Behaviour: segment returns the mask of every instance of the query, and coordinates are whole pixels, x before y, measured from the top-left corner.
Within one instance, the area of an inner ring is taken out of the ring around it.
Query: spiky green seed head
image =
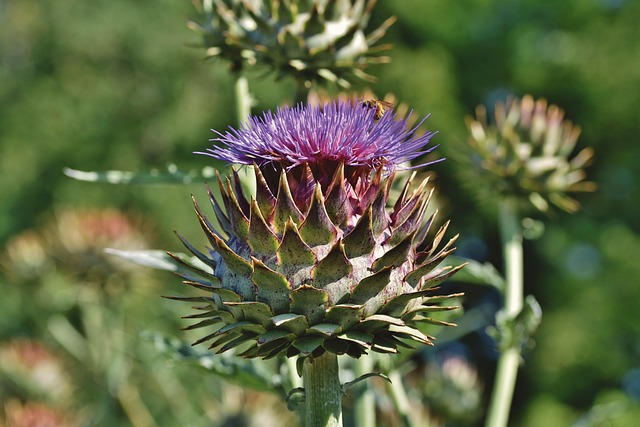
[[[183,244],[209,268],[193,268],[194,275],[184,275],[185,283],[207,291],[205,296],[183,299],[200,302],[199,313],[189,317],[201,320],[190,328],[207,328],[210,332],[200,340],[220,352],[244,345],[240,356],[270,358],[278,355],[315,357],[325,352],[359,357],[369,351],[395,353],[409,341],[432,345],[432,338],[416,328],[416,321],[446,325],[430,317],[429,313],[456,308],[439,304],[457,295],[434,295],[437,287],[462,267],[440,267],[441,263],[453,250],[454,237],[441,246],[447,227],[446,223],[433,236],[429,231],[437,214],[431,214],[424,222],[431,194],[426,180],[412,191],[412,177],[391,209],[387,209],[388,191],[394,176],[393,168],[429,150],[420,150],[433,134],[418,136],[391,113],[377,120],[374,112],[358,103],[341,102],[319,107],[288,108],[253,118],[239,131],[231,130],[217,138],[226,146],[210,149],[211,156],[253,166],[257,193],[246,197],[239,176],[235,171],[227,178],[218,178],[219,199],[210,192],[210,202],[221,229],[216,229],[195,200],[197,218],[212,248],[203,253],[182,238]]]
[[[578,202],[567,195],[572,192],[594,191],[595,183],[585,181],[585,168],[592,161],[593,151],[589,146],[574,154],[575,147],[581,129],[564,118],[564,111],[555,105],[548,105],[545,99],[535,100],[528,94],[521,99],[510,98],[506,104],[498,101],[495,105],[493,120],[488,121],[485,106],[477,106],[475,118],[468,117],[466,122],[469,132],[469,150],[463,150],[459,159],[473,166],[464,169],[464,181],[484,202],[506,197],[516,200],[524,213],[533,209],[546,212],[552,204],[571,213],[579,208]]]
[[[277,77],[293,76],[297,81],[307,82],[328,80],[343,87],[349,87],[354,77],[372,81],[373,77],[363,71],[372,64],[389,62],[389,57],[379,56],[379,52],[389,48],[383,44],[375,46],[396,19],[389,18],[375,30],[367,34],[365,32],[376,0],[203,0],[197,9],[200,15],[197,21],[190,22],[189,26],[203,36],[203,43],[209,56],[223,58],[229,61],[235,70],[245,65],[265,65],[276,73]]]

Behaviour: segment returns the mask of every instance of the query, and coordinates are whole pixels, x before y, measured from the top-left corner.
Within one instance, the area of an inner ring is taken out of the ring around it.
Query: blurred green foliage
[[[86,238],[95,244],[65,249],[79,227],[63,226],[66,213],[88,207],[119,209],[132,219],[132,239],[149,247],[180,248],[172,230],[197,237],[188,193],[204,194],[203,185],[116,186],[73,181],[62,174],[64,166],[82,170],[148,170],[174,163],[185,169],[216,165],[211,159],[190,154],[207,147],[211,128],[221,130],[234,122],[231,76],[223,63],[204,61],[197,36],[185,28],[193,7],[188,2],[158,1],[0,0],[0,246],[2,250],[0,333],[3,348],[18,338],[30,338],[49,348],[64,376],[48,403],[88,425],[114,426],[191,425],[244,425],[241,402],[258,407],[273,406],[273,401],[223,383],[191,366],[174,365],[139,336],[145,329],[177,336],[182,306],[165,302],[158,296],[182,292],[176,279],[113,267],[98,246],[114,241]],[[445,157],[466,140],[463,118],[481,103],[488,105],[510,93],[545,97],[566,110],[566,116],[584,129],[577,146],[594,146],[597,161],[587,172],[599,186],[597,193],[578,196],[584,208],[575,216],[559,213],[547,224],[544,236],[526,246],[526,293],[534,294],[543,308],[543,320],[518,382],[512,425],[632,426],[638,418],[640,341],[640,263],[639,169],[635,164],[640,148],[635,140],[640,132],[640,2],[629,0],[510,1],[502,0],[445,1],[441,0],[380,1],[373,17],[372,27],[394,14],[399,18],[385,39],[394,43],[392,63],[368,70],[380,79],[372,88],[378,94],[391,92],[421,115],[432,113],[427,123]],[[456,163],[449,161],[432,166],[443,213],[461,235],[460,254],[501,265],[495,225],[457,181]],[[248,74],[259,112],[292,98],[292,81],[277,81],[257,70]],[[5,412],[13,399],[38,399],[2,362],[0,396]],[[491,342],[466,338],[488,389],[492,376]],[[468,299],[482,301],[484,292],[470,291]]]

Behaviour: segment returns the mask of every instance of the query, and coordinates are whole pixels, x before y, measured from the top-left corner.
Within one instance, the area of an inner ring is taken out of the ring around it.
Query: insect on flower
[[[381,119],[384,115],[387,109],[393,109],[394,105],[392,103],[385,101],[377,100],[371,99],[373,100],[366,100],[362,101],[363,106],[367,108],[375,109],[374,118],[376,121]]]

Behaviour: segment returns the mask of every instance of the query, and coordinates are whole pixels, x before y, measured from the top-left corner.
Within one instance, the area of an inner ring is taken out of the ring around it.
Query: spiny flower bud
[[[546,212],[551,204],[571,213],[579,208],[579,203],[566,194],[570,192],[594,191],[595,183],[585,181],[584,168],[592,161],[593,149],[586,148],[572,156],[580,131],[579,127],[564,119],[564,111],[554,105],[548,105],[545,99],[535,100],[529,94],[520,100],[511,98],[506,104],[499,102],[495,105],[493,120],[489,123],[484,105],[476,108],[476,118],[467,118],[466,123],[469,130],[469,145],[471,153],[465,152],[465,160],[473,165],[465,170],[464,181],[485,201],[497,197],[508,197],[517,200],[523,211],[532,208]]]
[[[376,55],[379,51],[389,49],[384,45],[373,47],[384,35],[396,18],[389,18],[374,31],[364,34],[376,0],[311,0],[307,1],[289,0],[203,0],[198,10],[201,16],[197,22],[190,22],[189,26],[203,36],[203,41],[209,56],[226,58],[236,70],[244,64],[255,65],[265,65],[274,71],[278,78],[293,76],[297,81],[306,82],[327,80],[348,88],[354,77],[370,80],[374,78],[363,71],[371,64],[388,62],[390,58]]]

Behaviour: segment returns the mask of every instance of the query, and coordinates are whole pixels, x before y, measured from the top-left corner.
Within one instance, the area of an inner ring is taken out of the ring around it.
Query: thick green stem
[[[508,319],[514,317],[523,309],[523,262],[522,231],[516,205],[513,200],[503,200],[500,207],[500,232],[502,241],[505,266],[506,285],[504,292],[504,312]],[[492,396],[486,423],[487,427],[507,427],[520,359],[520,349],[515,341],[510,347],[502,350],[499,358]]]
[[[518,215],[515,201],[506,200],[502,202],[500,212],[500,231],[503,247],[503,253],[505,265],[506,287],[504,293],[506,314],[511,317],[516,316],[523,309],[523,241],[521,223],[520,219]]]
[[[337,357],[334,353],[325,352],[322,356],[314,358],[307,358],[304,363],[305,413],[306,423],[306,427],[342,427],[342,408],[341,404],[342,396],[342,391],[339,376],[339,369]]]
[[[375,398],[373,393],[369,386],[368,381],[363,381],[358,384],[358,392],[354,399],[354,409],[355,419],[354,425],[357,427],[376,427]],[[374,366],[372,355],[364,355],[354,361],[354,371],[356,378],[371,373]]]
[[[251,108],[253,100],[249,90],[248,80],[242,73],[241,71],[235,71],[233,74],[235,79],[234,86],[236,113],[237,122],[240,124],[247,120],[251,113]]]

